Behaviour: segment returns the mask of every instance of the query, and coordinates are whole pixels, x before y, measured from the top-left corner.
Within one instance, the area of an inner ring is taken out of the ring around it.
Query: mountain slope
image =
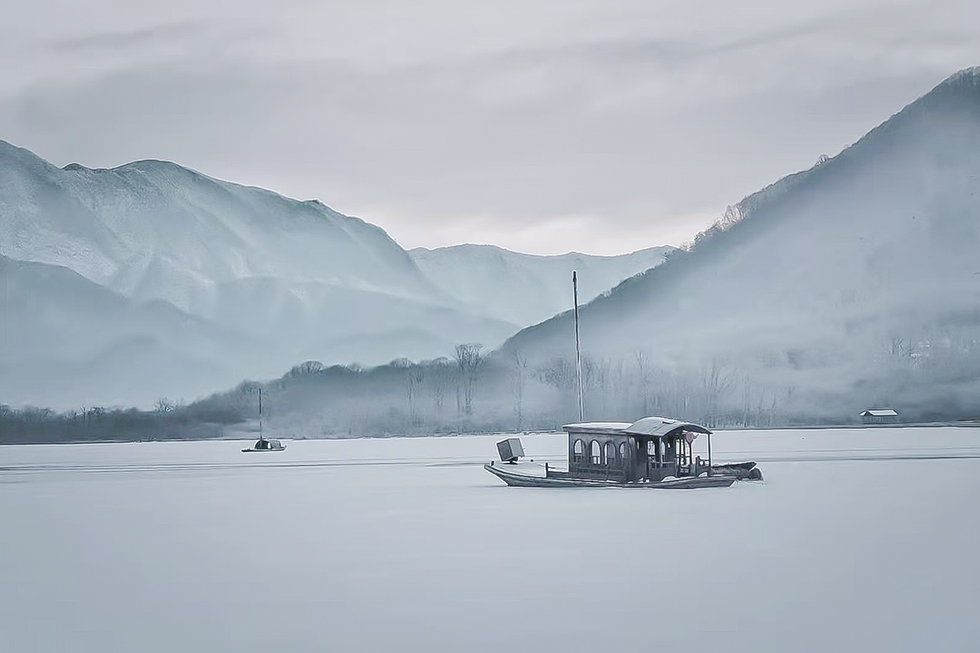
[[[431,299],[437,297],[405,252],[379,228],[333,211],[317,201],[297,202],[264,190],[222,182],[171,163],[145,160],[110,169],[93,170],[73,163],[60,170],[27,151],[0,142],[0,252],[12,258],[69,266],[91,280],[141,299],[164,299],[186,310],[202,311],[197,304],[208,302],[210,285],[251,277],[271,277],[287,282],[308,281]]]
[[[110,169],[89,169],[73,163],[61,170],[25,150],[0,141],[0,254],[15,260],[62,266],[134,303],[161,302],[212,327],[246,335],[254,347],[235,352],[232,369],[248,378],[275,376],[305,357],[332,363],[380,364],[397,357],[423,358],[449,354],[456,342],[482,342],[494,347],[517,329],[513,322],[488,317],[446,295],[423,276],[407,253],[377,227],[333,211],[317,201],[295,201],[264,190],[222,182],[170,163],[146,160]],[[56,391],[35,396],[35,403],[58,403]],[[52,340],[51,352],[59,351],[56,330],[40,330]],[[152,331],[140,331],[136,323],[128,325],[133,336],[152,338]],[[199,352],[209,364],[226,368],[204,350]],[[93,402],[103,396],[93,385]],[[58,290],[46,285],[44,291],[57,295]],[[190,386],[198,376],[189,372]]]
[[[239,381],[241,370],[236,364],[235,352],[255,347],[256,343],[236,331],[218,329],[163,302],[138,303],[94,283],[64,267],[16,261],[0,255],[0,396],[5,404],[46,404],[57,408],[134,403],[149,405],[162,396],[192,398]]]
[[[946,397],[964,404],[977,388],[980,338],[980,129],[980,68],[954,75],[831,160],[780,181],[739,203],[740,222],[706,232],[691,250],[624,284],[585,307],[581,312],[583,349],[593,356],[626,356],[643,350],[664,369],[705,379],[724,367],[733,387],[764,388],[785,398],[800,414],[818,415],[846,404],[848,411],[874,402],[919,407]],[[571,316],[563,315],[518,333],[503,348],[541,359],[571,356]]]
[[[499,319],[517,322],[521,326],[527,326],[544,320],[568,308],[572,303],[570,281],[572,271],[577,270],[580,277],[579,302],[587,302],[625,279],[659,265],[674,248],[670,247],[656,247],[618,256],[593,256],[573,253],[557,256],[540,256],[518,253],[487,245],[461,245],[430,250],[423,248],[412,249],[409,253],[428,280],[454,298]]]

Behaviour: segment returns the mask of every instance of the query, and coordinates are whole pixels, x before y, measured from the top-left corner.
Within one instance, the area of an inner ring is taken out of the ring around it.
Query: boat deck
[[[495,466],[507,472],[535,478],[546,478],[545,464],[527,461],[520,461],[514,464],[495,461]],[[558,470],[549,464],[549,472],[553,473],[557,471],[565,472],[563,470]]]

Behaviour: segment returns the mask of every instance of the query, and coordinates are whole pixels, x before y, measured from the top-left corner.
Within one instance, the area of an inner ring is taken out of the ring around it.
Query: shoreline
[[[809,425],[791,425],[758,427],[754,426],[728,426],[715,428],[712,433],[753,431],[846,430],[916,429],[937,428],[971,428],[980,429],[980,421],[879,424]],[[536,430],[523,432],[475,432],[371,435],[344,437],[294,437],[275,435],[275,439],[292,442],[338,440],[372,440],[491,436],[506,437],[527,437],[539,435],[560,435],[564,432],[560,430]],[[129,444],[183,442],[251,442],[255,437],[241,437],[242,433],[231,436],[204,438],[119,439],[96,439],[66,440],[10,443],[0,442],[0,447],[9,446],[31,446],[96,444]]]

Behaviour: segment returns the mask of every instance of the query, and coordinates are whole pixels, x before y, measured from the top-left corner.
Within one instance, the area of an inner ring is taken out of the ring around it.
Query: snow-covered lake
[[[696,491],[508,488],[479,467],[495,456],[495,437],[477,437],[291,442],[282,454],[242,454],[234,441],[0,447],[0,652],[162,651],[509,651],[653,651],[657,650],[800,651],[979,651],[980,640],[980,429],[876,429],[719,432],[713,439],[716,459],[757,459],[767,480]],[[565,440],[560,435],[523,436],[526,453],[537,461],[564,462]]]

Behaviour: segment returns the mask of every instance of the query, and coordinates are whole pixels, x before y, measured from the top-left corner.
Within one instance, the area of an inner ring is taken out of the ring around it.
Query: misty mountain
[[[73,163],[60,170],[24,149],[0,142],[0,253],[11,259],[58,266],[74,271],[78,278],[52,274],[31,296],[38,305],[58,307],[58,299],[88,283],[62,323],[31,328],[30,319],[43,320],[48,314],[16,306],[17,338],[10,347],[20,352],[49,352],[48,362],[94,366],[90,372],[104,381],[115,376],[97,370],[122,355],[112,343],[128,342],[129,355],[137,351],[156,382],[144,387],[124,385],[120,394],[92,381],[88,386],[89,402],[144,402],[146,392],[166,387],[170,396],[196,396],[204,379],[214,380],[215,374],[200,374],[201,367],[233,373],[212,391],[245,377],[275,376],[307,357],[338,363],[379,364],[400,356],[431,357],[449,354],[457,341],[473,341],[495,346],[515,331],[515,324],[475,313],[429,283],[406,252],[377,227],[338,213],[316,201],[294,201],[264,190],[219,181],[171,163],[146,160],[111,169],[90,169]],[[217,347],[210,341],[186,337],[180,352],[189,359],[187,365],[168,364],[172,351],[144,316],[151,306],[196,319],[201,328],[236,334],[250,347]],[[64,406],[60,380],[33,394],[25,382],[16,396],[35,403]],[[78,330],[77,345],[90,336],[85,359],[78,349],[64,350],[60,332],[74,329],[73,320],[92,328]],[[108,292],[116,303],[127,299],[131,304],[112,313],[98,311]],[[9,282],[23,284],[22,275]],[[92,311],[83,310],[91,299]]]
[[[583,264],[596,272],[586,291],[593,295],[662,260],[657,249],[621,257],[531,257],[498,250],[489,258],[481,248],[409,254],[378,227],[335,211],[316,200],[298,201],[261,189],[220,181],[170,162],[146,160],[110,169],[91,169],[75,163],[60,169],[26,150],[0,141],[0,255],[5,256],[6,283],[14,288],[18,303],[6,306],[7,339],[0,386],[7,388],[0,400],[63,407],[79,402],[146,405],[154,396],[195,397],[206,389],[218,390],[245,378],[273,378],[302,360],[377,365],[398,358],[425,359],[451,355],[456,343],[475,342],[492,349],[521,327],[544,318],[571,300],[557,278],[567,276],[570,264]],[[532,297],[516,299],[524,275],[531,280]],[[119,369],[144,369],[143,381]],[[502,284],[491,290],[482,281],[493,276]],[[28,262],[49,267],[18,267],[15,262]]]
[[[654,404],[679,379],[706,395],[705,402],[742,409],[763,401],[812,418],[880,405],[908,408],[976,405],[980,391],[980,77],[980,67],[955,74],[838,155],[745,198],[691,248],[590,303],[581,310],[582,351],[594,363],[593,383],[600,383],[608,366],[646,364]],[[572,317],[567,313],[522,331],[506,343],[501,354],[519,353],[541,363],[573,357]]]
[[[626,279],[661,264],[674,247],[655,247],[617,256],[596,256],[573,253],[556,256],[540,256],[513,252],[489,245],[462,245],[435,249],[417,248],[408,252],[430,282],[461,302],[496,318],[526,326],[537,323],[568,309],[572,303],[570,280],[573,269],[580,275],[579,292],[580,304],[589,301]]]

